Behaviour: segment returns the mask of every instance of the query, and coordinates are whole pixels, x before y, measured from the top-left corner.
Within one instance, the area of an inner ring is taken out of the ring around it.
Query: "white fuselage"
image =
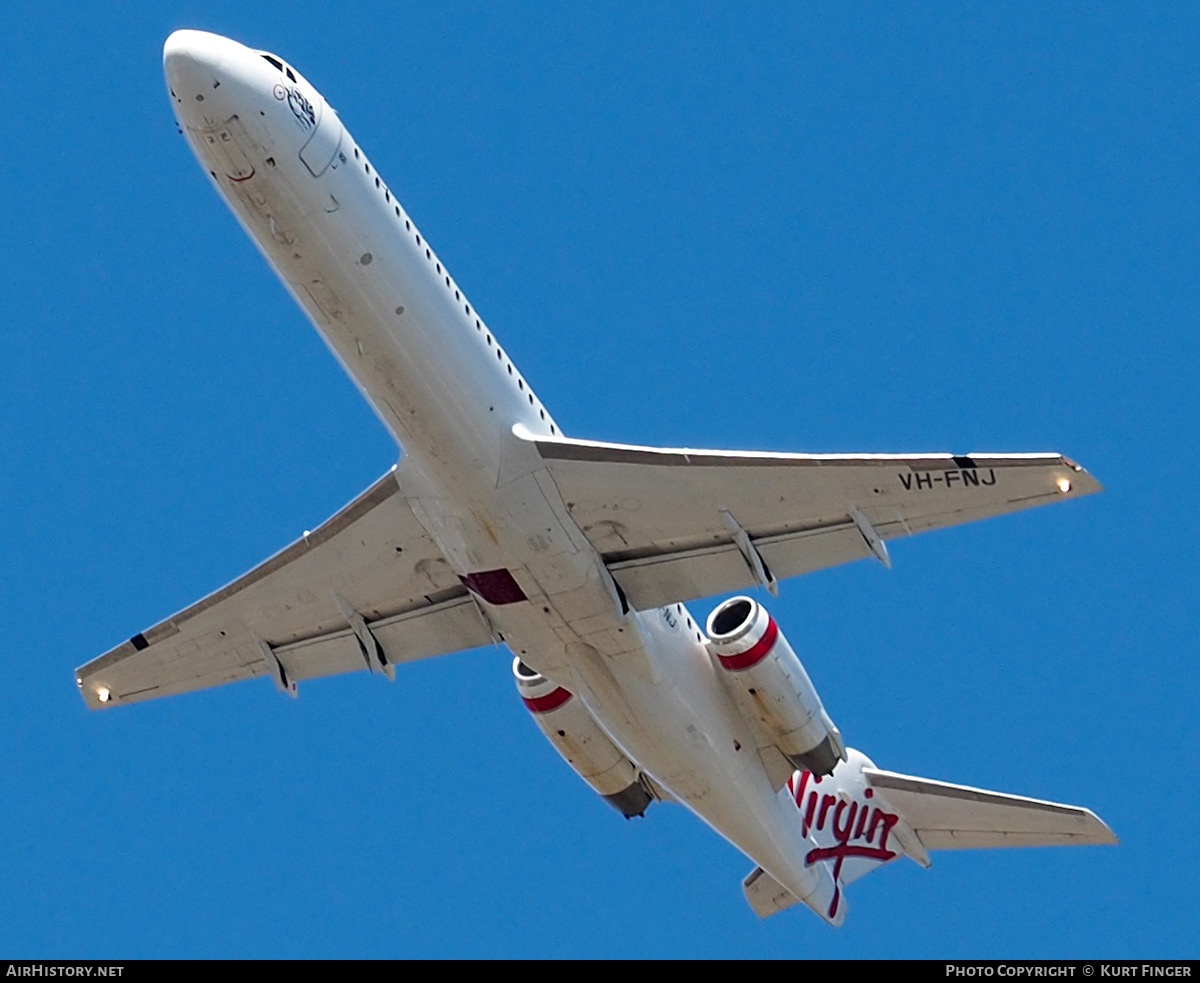
[[[625,615],[601,560],[575,524],[531,444],[514,436],[514,428],[554,436],[559,428],[330,106],[295,70],[231,40],[183,30],[168,40],[163,60],[173,108],[189,144],[229,207],[404,450],[396,476],[406,498],[457,574],[469,584],[478,574],[506,570],[525,600],[496,599],[478,591],[480,608],[495,630],[525,663],[580,696],[602,727],[641,768],[801,899],[813,894],[816,878],[803,862],[806,846],[791,804],[777,794],[754,747],[754,738],[723,683],[699,628],[682,606]]]

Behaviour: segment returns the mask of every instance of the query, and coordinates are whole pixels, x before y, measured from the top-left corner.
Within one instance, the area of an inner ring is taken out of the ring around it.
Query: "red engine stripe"
[[[749,649],[742,653],[727,656],[718,654],[718,658],[721,664],[725,669],[733,671],[743,670],[751,667],[761,660],[771,649],[775,644],[778,634],[778,628],[772,617],[768,614],[768,623],[762,638]]]
[[[559,707],[572,697],[572,693],[560,687],[545,696],[533,698],[522,697],[523,702],[531,713],[546,713]]]

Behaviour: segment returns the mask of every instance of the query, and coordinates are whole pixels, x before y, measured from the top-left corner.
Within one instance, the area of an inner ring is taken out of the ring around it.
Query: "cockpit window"
[[[269,63],[277,70],[285,73],[288,79],[297,84],[298,80],[292,69],[275,56],[267,52],[259,51],[260,56]]]

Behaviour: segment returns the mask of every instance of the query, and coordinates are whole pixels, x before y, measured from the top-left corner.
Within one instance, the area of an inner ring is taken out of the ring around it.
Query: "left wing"
[[[650,448],[563,438],[537,437],[517,429],[517,436],[534,443],[568,510],[602,558],[634,608],[645,609],[704,596],[741,590],[756,583],[773,590],[776,580],[873,555],[888,563],[886,540],[1099,491],[1101,485],[1076,463],[1056,453],[1004,454],[831,455]]]
[[[296,680],[366,668],[391,674],[393,664],[492,643],[493,637],[477,608],[401,495],[392,470],[323,524],[223,588],[77,669],[75,677],[87,705],[93,708],[142,700],[262,675],[273,676],[278,687],[294,693]]]

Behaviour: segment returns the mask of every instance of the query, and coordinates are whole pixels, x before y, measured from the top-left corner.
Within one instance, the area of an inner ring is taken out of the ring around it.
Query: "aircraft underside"
[[[166,41],[164,64],[172,104],[182,130],[211,182],[404,451],[400,463],[325,523],[231,583],[79,668],[75,679],[89,707],[112,706],[263,675],[290,696],[310,677],[363,669],[395,677],[398,664],[499,641],[511,648],[516,689],[544,735],[592,788],[625,817],[640,815],[657,799],[680,802],[741,849],[755,864],[742,885],[753,910],[764,916],[802,901],[832,924],[845,919],[844,885],[901,854],[928,865],[928,848],[1114,842],[1111,830],[1086,810],[880,771],[843,740],[800,661],[767,611],[747,595],[718,604],[702,627],[682,602],[757,588],[775,593],[784,578],[863,558],[889,563],[887,540],[1100,490],[1086,470],[1059,454],[791,454],[642,447],[567,438],[322,95],[279,58],[203,32],[180,31]]]

